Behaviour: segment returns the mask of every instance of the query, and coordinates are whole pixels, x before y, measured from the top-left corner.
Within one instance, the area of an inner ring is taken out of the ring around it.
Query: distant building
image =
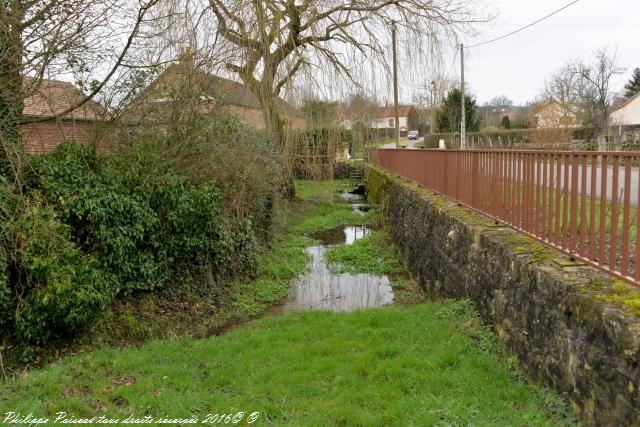
[[[27,77],[24,81],[24,88],[33,88],[33,94],[24,99],[23,115],[25,123],[22,127],[22,139],[23,151],[28,154],[39,154],[53,151],[60,143],[68,141],[83,144],[95,143],[98,150],[105,150],[108,141],[104,138],[105,122],[109,117],[107,111],[99,104],[91,100],[69,113],[61,114],[86,98],[85,94],[71,83],[61,81],[44,79],[40,81]],[[27,122],[34,119],[34,123]]]
[[[155,79],[139,98],[128,107],[128,121],[133,123],[146,121],[167,122],[171,120],[170,112],[172,104],[183,92],[187,86],[191,93],[197,93],[199,97],[199,112],[205,114],[212,113],[222,106],[229,112],[237,116],[249,125],[259,129],[265,129],[265,123],[262,109],[257,98],[248,87],[241,83],[207,73],[183,63],[179,63],[171,65]],[[306,126],[306,120],[303,114],[294,107],[278,97],[276,104],[278,112],[285,123],[293,128],[302,128]]]
[[[372,126],[377,129],[395,129],[397,125],[400,129],[401,136],[405,136],[408,131],[413,129],[417,120],[417,113],[414,107],[410,105],[401,105],[399,108],[399,114],[398,123],[396,123],[395,116],[395,106],[389,106],[379,107],[376,109],[375,120]]]
[[[576,106],[571,104],[563,104],[553,100],[544,100],[533,105],[530,110],[530,126],[538,128],[576,128],[581,126],[582,124],[579,118],[580,109]]]
[[[610,133],[624,140],[627,139],[640,139],[640,92],[630,98],[617,109],[610,114],[610,120],[609,125]]]

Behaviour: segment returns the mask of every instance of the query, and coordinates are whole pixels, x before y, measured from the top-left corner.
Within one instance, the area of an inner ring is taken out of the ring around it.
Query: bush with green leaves
[[[180,176],[186,178],[198,188],[214,183],[219,192],[222,210],[231,217],[250,220],[257,238],[261,244],[268,245],[271,239],[277,203],[282,185],[281,167],[276,151],[266,138],[263,132],[248,125],[237,117],[220,109],[213,116],[201,117],[188,123],[174,123],[172,132],[165,132],[154,123],[137,128],[133,138],[135,142],[130,152],[130,157],[136,153],[155,166],[169,168]]]
[[[11,192],[5,178],[0,175],[0,330],[4,328],[12,320],[11,311],[11,296],[12,294],[9,279],[10,247],[10,231],[9,227],[10,221],[15,211],[16,199]]]
[[[256,272],[256,240],[250,218],[235,218],[224,211],[217,186],[210,182],[199,187],[163,162],[163,157],[145,149],[104,157],[95,156],[88,147],[64,143],[52,154],[31,158],[26,168],[21,197],[2,182],[0,196],[0,214],[4,220],[0,226],[0,319],[21,342],[43,344],[56,337],[77,332],[100,315],[103,309],[116,299],[141,291],[152,291],[166,286],[168,282],[180,283],[179,277],[186,272],[207,272],[214,284],[224,279],[251,276]]]
[[[14,263],[9,267],[13,270],[12,281],[14,300],[14,329],[21,339],[31,343],[40,344],[61,333],[74,333],[96,318],[113,296],[109,288],[107,280],[95,258],[84,253],[70,241],[68,228],[60,222],[57,214],[51,207],[36,199],[31,201],[10,224],[11,239],[14,246]]]

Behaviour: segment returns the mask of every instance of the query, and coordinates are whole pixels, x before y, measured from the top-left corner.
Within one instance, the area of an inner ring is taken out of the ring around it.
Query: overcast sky
[[[560,67],[571,58],[587,58],[591,52],[602,47],[618,48],[619,64],[628,70],[618,81],[617,87],[621,88],[628,79],[633,68],[640,66],[640,0],[581,0],[576,4],[543,22],[512,36],[488,45],[466,50],[465,55],[466,68],[465,77],[472,93],[476,95],[479,104],[489,101],[495,96],[505,94],[517,104],[523,104],[537,96],[544,85],[545,77]],[[480,43],[510,32],[540,18],[570,2],[569,0],[491,0],[491,6],[497,16],[491,23],[479,25],[480,34],[476,37],[465,40],[466,45]]]

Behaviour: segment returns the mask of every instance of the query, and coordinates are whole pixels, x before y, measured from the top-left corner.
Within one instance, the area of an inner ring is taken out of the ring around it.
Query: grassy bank
[[[572,425],[565,406],[558,397],[526,382],[515,373],[515,361],[504,357],[492,332],[483,324],[470,303],[446,301],[394,306],[350,313],[306,312],[278,317],[265,317],[220,335],[197,339],[189,333],[179,338],[149,341],[137,347],[100,349],[71,357],[0,386],[0,410],[52,418],[62,410],[70,417],[106,416],[123,420],[132,414],[139,417],[197,418],[201,423],[208,414],[246,414],[240,424],[245,424],[250,413],[258,413],[257,425],[356,425],[541,426]],[[288,292],[290,280],[304,270],[309,259],[303,249],[313,242],[309,236],[313,231],[372,220],[372,213],[364,218],[354,213],[349,205],[332,201],[347,182],[297,183],[299,200],[286,206],[280,237],[271,250],[261,255],[258,279],[231,285],[220,298],[223,302],[213,314],[208,335],[232,321],[258,317]],[[412,287],[396,252],[384,231],[378,231],[350,246],[338,246],[326,255],[336,271],[392,275],[395,290]],[[198,317],[192,323],[208,323]],[[397,300],[410,302],[397,293]]]
[[[64,410],[70,415],[89,417],[99,413],[123,418],[133,413],[139,416],[203,417],[208,413],[260,412],[262,422],[281,425],[562,425],[567,423],[564,411],[556,399],[514,377],[492,351],[492,342],[467,304],[452,302],[362,311],[343,315],[315,312],[261,320],[249,328],[232,331],[224,336],[200,340],[186,339],[152,342],[138,349],[102,350],[83,357],[76,357],[42,371],[33,373],[19,383],[4,387],[0,403],[3,409],[46,416]]]

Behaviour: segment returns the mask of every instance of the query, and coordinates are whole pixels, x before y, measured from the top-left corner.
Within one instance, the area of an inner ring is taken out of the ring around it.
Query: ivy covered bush
[[[113,301],[141,291],[156,291],[171,283],[180,285],[182,275],[206,271],[215,283],[226,279],[252,276],[256,270],[256,240],[250,216],[234,216],[225,211],[220,193],[213,180],[199,185],[167,162],[165,157],[144,146],[124,153],[98,157],[86,146],[64,143],[52,154],[30,158],[25,170],[23,184],[19,191],[0,180],[0,325],[18,341],[40,345],[63,335],[77,332],[100,316],[101,312]]]

